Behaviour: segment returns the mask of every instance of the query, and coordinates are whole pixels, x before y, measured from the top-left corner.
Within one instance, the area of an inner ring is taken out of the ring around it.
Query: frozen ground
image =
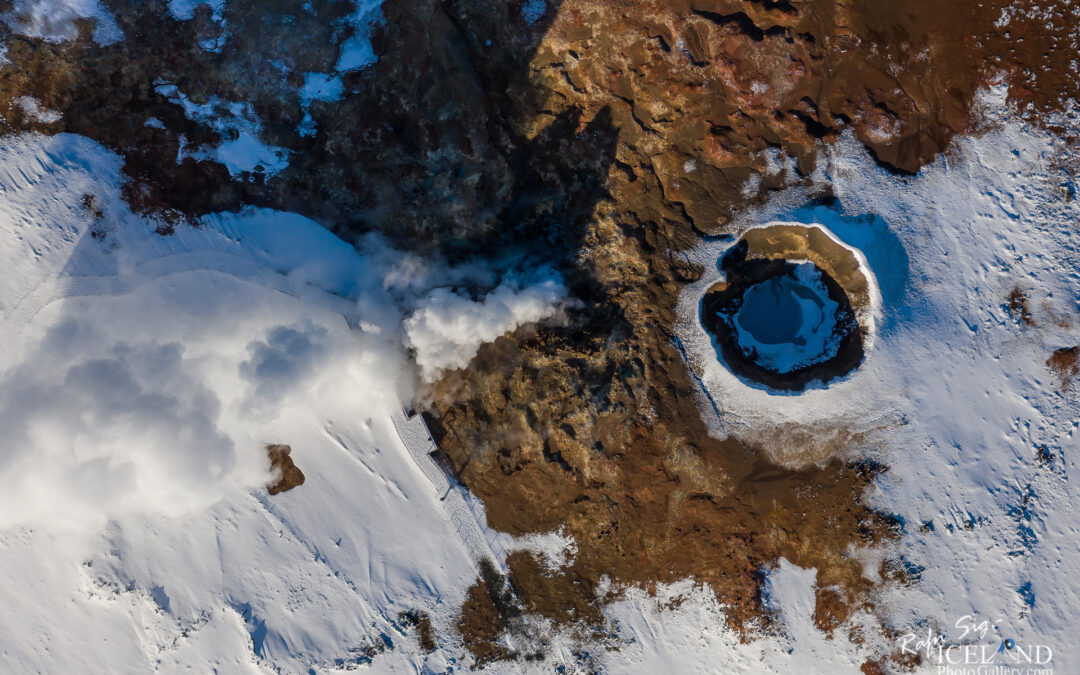
[[[413,375],[404,321],[434,302],[458,297],[441,286],[465,278],[490,277],[502,292],[496,300],[472,301],[474,314],[502,332],[525,320],[513,311],[519,302],[544,315],[556,308],[538,303],[532,288],[495,269],[441,268],[368,241],[367,256],[300,216],[264,211],[212,217],[163,238],[119,200],[118,158],[90,141],[75,136],[6,138],[0,148],[0,261],[5,267],[0,295],[0,444],[0,475],[6,488],[0,496],[0,648],[7,672],[144,672],[150,671],[293,672],[360,665],[376,657],[379,669],[438,672],[453,666],[461,651],[451,626],[482,555],[489,555],[479,504],[447,483],[421,451],[431,441],[401,411],[398,394],[408,395]],[[271,478],[263,445],[288,442],[308,481],[294,490],[271,498],[263,487]],[[440,361],[446,368],[467,362],[474,335],[444,327],[434,343],[423,334],[410,341],[418,357],[452,339],[455,356]],[[398,615],[413,608],[431,614],[440,648],[424,655]],[[545,298],[562,285],[547,277],[539,282]]]
[[[717,434],[732,433],[769,444],[778,461],[798,466],[836,451],[868,453],[891,467],[872,497],[876,506],[903,519],[905,534],[894,550],[917,580],[911,587],[895,588],[877,600],[893,627],[904,633],[944,635],[946,641],[960,641],[965,616],[987,621],[991,628],[975,642],[997,648],[1006,637],[1022,645],[1052,647],[1054,673],[1080,671],[1080,650],[1071,633],[1080,613],[1076,478],[1080,398],[1075,390],[1062,392],[1045,362],[1054,349],[1080,343],[1080,206],[1074,198],[1076,154],[1055,137],[1004,117],[1001,91],[985,96],[989,131],[977,139],[958,139],[950,153],[911,178],[896,177],[879,168],[852,139],[836,144],[817,180],[830,183],[839,201],[831,207],[804,207],[806,194],[794,189],[744,219],[743,227],[780,219],[821,224],[864,253],[880,285],[884,305],[875,343],[861,368],[843,382],[797,395],[778,395],[744,385],[720,364],[694,318],[701,289],[689,288],[682,304],[684,344],[719,415],[703,404]],[[1027,293],[1035,324],[1029,327],[1009,313],[1007,297],[1016,286]],[[774,443],[786,425],[795,425],[812,436],[806,443]],[[837,430],[867,432],[870,439],[858,447],[837,446]],[[714,260],[721,241],[696,251],[698,260]],[[817,632],[805,624],[797,643]],[[876,559],[868,557],[867,575],[875,576]],[[811,662],[799,660],[806,672],[815,672]]]
[[[123,38],[122,31],[103,3],[98,0],[15,0],[8,4],[4,12],[0,14],[0,18],[12,31],[32,37],[39,37],[52,42],[58,42],[74,39],[78,34],[76,19],[91,19],[97,22],[92,36],[98,44],[107,45],[117,42]]]
[[[218,161],[226,167],[232,176],[240,176],[246,173],[261,172],[267,176],[271,176],[285,169],[289,162],[289,150],[267,145],[260,140],[261,125],[250,103],[224,102],[213,96],[206,104],[198,104],[192,101],[174,85],[160,82],[155,85],[155,91],[181,107],[188,118],[202,123],[228,138],[214,148],[200,147],[191,150],[182,143],[176,162],[182,162],[185,157],[192,157],[199,160],[210,159]]]

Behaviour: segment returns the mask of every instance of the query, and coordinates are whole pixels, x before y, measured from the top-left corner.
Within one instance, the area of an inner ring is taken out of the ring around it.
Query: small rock
[[[275,495],[292,489],[301,485],[305,482],[305,477],[302,471],[296,466],[291,457],[291,446],[279,444],[268,444],[266,448],[271,464],[271,468],[280,478],[274,483],[267,486],[270,495]]]

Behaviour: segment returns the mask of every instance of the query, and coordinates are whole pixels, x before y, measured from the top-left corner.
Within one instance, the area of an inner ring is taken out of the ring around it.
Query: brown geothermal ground
[[[329,72],[352,29],[341,20],[352,4],[335,0],[250,0],[230,0],[224,12],[229,32],[219,53],[206,52],[197,42],[220,35],[205,6],[188,22],[173,21],[161,0],[103,0],[127,37],[106,48],[91,42],[88,22],[80,39],[58,45],[5,33],[8,61],[0,67],[0,103],[4,131],[76,132],[95,139],[124,156],[131,205],[160,218],[162,233],[201,213],[261,205],[303,212],[348,238],[378,228],[397,244],[459,259],[523,251],[560,269],[579,305],[565,326],[529,326],[484,347],[468,369],[450,373],[422,393],[427,418],[459,479],[484,501],[492,527],[514,534],[564,529],[579,549],[572,563],[553,574],[526,552],[510,557],[510,580],[483,579],[471,590],[459,626],[477,660],[518,658],[493,642],[525,612],[586,632],[601,627],[600,578],[622,587],[692,578],[710,587],[729,608],[728,621],[749,636],[768,619],[760,598],[762,575],[780,557],[818,570],[816,621],[826,631],[840,630],[852,611],[872,605],[874,587],[848,549],[878,545],[901,534],[900,523],[867,507],[862,495],[884,466],[836,461],[796,471],[769,464],[767,448],[709,438],[694,401],[694,383],[671,334],[678,291],[701,274],[679,254],[704,234],[722,233],[733,215],[814,168],[820,147],[849,128],[891,170],[914,173],[960,133],[977,131],[971,105],[980,85],[1006,81],[1016,107],[1039,124],[1078,92],[1076,24],[1067,1],[940,0],[551,0],[545,18],[527,26],[518,0],[386,0],[373,40],[379,63],[346,76],[343,100],[310,105],[319,134],[304,138],[295,131],[304,114],[296,89],[304,72]],[[220,133],[193,120],[153,89],[157,80],[175,84],[194,100],[252,101],[265,142],[294,150],[290,167],[272,178],[257,174],[234,178],[217,162],[176,158],[182,134],[190,145],[218,142]],[[22,113],[12,100],[25,94],[63,115],[45,124]],[[904,668],[883,654],[864,667],[870,673]],[[886,560],[882,583],[903,583],[902,565]],[[792,170],[769,173],[770,155],[791,158]]]

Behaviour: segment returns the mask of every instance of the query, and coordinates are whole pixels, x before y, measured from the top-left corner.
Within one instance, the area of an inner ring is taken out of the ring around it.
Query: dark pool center
[[[743,304],[735,318],[740,328],[747,332],[759,343],[769,345],[790,344],[794,346],[805,346],[806,338],[801,336],[805,325],[810,325],[813,331],[825,321],[824,301],[810,289],[788,276],[771,278],[749,289],[744,296]],[[816,306],[817,312],[804,312],[801,301],[808,301]]]

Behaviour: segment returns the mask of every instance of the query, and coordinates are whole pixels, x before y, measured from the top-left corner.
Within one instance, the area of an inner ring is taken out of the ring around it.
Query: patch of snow
[[[340,75],[311,72],[304,75],[304,83],[300,91],[301,104],[305,109],[314,101],[323,101],[332,102],[340,100],[344,92],[344,86]]]
[[[792,175],[794,167],[790,156],[775,147],[770,147],[757,154],[757,157],[764,162],[766,174],[770,176],[778,176],[787,171],[789,176]]]
[[[244,129],[236,131],[236,137],[220,144],[214,151],[215,158],[227,167],[231,175],[236,176],[246,172],[253,172],[262,169],[266,175],[271,176],[285,169],[289,163],[287,150],[262,143],[254,132]]]
[[[297,133],[302,137],[314,137],[317,133],[317,125],[309,112],[305,112],[300,124],[297,127]]]
[[[748,176],[746,181],[741,190],[741,195],[748,200],[758,194],[762,181],[761,173],[753,172]]]
[[[271,177],[289,165],[289,150],[263,143],[259,137],[261,124],[250,103],[226,102],[213,96],[207,103],[199,104],[192,101],[175,85],[158,82],[154,90],[182,108],[188,118],[199,122],[218,132],[226,139],[214,148],[201,147],[191,150],[186,148],[182,139],[178,162],[189,156],[201,160],[214,160],[224,165],[234,177],[247,173],[260,171]]]
[[[852,643],[843,630],[830,639],[813,624],[815,570],[800,568],[781,558],[776,568],[768,571],[764,591],[766,604],[779,618],[779,631],[747,642],[725,623],[724,610],[711,591],[688,580],[658,587],[654,598],[641,589],[631,589],[604,611],[617,628],[617,649],[598,656],[607,672],[631,672],[727,673],[739,675],[798,672],[813,675],[857,674],[864,658],[862,647]]]
[[[213,21],[220,23],[223,21],[223,16],[225,5],[225,0],[169,0],[168,6],[170,14],[176,19],[180,21],[187,21],[193,19],[196,10],[199,6],[206,5],[211,8]]]
[[[540,534],[530,534],[519,537],[512,537],[504,533],[498,533],[499,540],[497,545],[501,552],[523,551],[529,551],[537,557],[546,570],[552,573],[557,573],[573,563],[578,551],[577,545],[573,538],[562,530]]]
[[[342,73],[365,68],[375,63],[378,59],[371,42],[370,34],[373,26],[382,19],[381,8],[382,0],[355,0],[355,9],[348,19],[348,23],[353,29],[353,35],[342,44],[338,61],[335,68],[337,72]]]
[[[78,36],[78,30],[75,24],[76,19],[91,19],[96,22],[93,38],[98,44],[106,46],[117,42],[123,39],[123,33],[113,17],[99,0],[15,0],[8,11],[0,14],[0,18],[13,32],[30,37],[36,37],[51,42],[62,42],[74,39]]]
[[[178,21],[188,21],[193,19],[196,11],[201,6],[209,6],[211,10],[211,20],[218,25],[221,30],[216,37],[199,40],[199,46],[204,50],[210,52],[220,52],[230,36],[227,29],[228,21],[224,18],[225,0],[169,0],[169,13]]]
[[[12,100],[12,104],[18,107],[24,115],[40,123],[49,124],[58,122],[63,118],[60,112],[44,108],[36,98],[28,95],[23,95]]]

